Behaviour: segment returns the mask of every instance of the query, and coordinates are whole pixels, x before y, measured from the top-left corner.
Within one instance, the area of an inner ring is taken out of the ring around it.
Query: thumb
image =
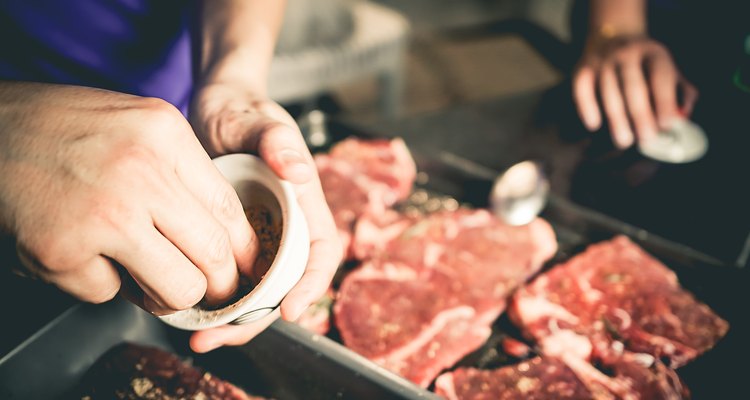
[[[296,184],[305,184],[313,178],[315,169],[314,163],[301,135],[297,129],[283,123],[279,122],[267,125],[261,134],[258,144],[258,154],[279,177]]]

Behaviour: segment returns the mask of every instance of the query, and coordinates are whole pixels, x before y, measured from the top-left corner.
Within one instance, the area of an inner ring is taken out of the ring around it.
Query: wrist
[[[228,84],[236,87],[240,87],[257,94],[265,96],[267,92],[267,83],[268,71],[270,62],[259,56],[252,49],[237,48],[222,52],[222,54],[204,62],[198,86],[207,86],[217,84]]]
[[[598,51],[627,42],[644,39],[649,37],[646,29],[620,29],[615,25],[605,24],[592,29],[586,39],[584,52]]]

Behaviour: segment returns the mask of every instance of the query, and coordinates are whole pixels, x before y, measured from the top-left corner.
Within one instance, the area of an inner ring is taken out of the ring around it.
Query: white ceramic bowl
[[[159,317],[165,322],[175,327],[188,330],[201,330],[228,324],[242,324],[257,320],[272,312],[303,275],[309,255],[309,234],[307,224],[290,183],[280,180],[259,158],[245,154],[234,154],[215,158],[214,163],[218,169],[236,190],[243,205],[247,207],[253,204],[262,204],[270,210],[273,219],[280,218],[282,228],[280,244],[275,258],[260,282],[248,293],[235,303],[216,310],[206,310],[197,306],[168,315]]]

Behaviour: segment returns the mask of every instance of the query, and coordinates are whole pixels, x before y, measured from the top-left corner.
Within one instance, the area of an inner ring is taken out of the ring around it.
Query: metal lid
[[[659,132],[656,137],[646,142],[640,143],[639,141],[638,147],[641,154],[649,158],[662,162],[679,164],[692,162],[698,160],[704,156],[708,149],[708,140],[706,135],[702,128],[696,124],[686,119],[680,119],[675,121],[669,130]]]

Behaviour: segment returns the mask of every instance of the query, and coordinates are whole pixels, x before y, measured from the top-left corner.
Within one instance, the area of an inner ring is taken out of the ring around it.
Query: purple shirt
[[[193,56],[190,29],[193,16],[193,2],[186,0],[0,0],[0,80],[14,80],[69,84],[95,87],[142,96],[159,97],[173,104],[186,114],[190,99],[193,79]]]

